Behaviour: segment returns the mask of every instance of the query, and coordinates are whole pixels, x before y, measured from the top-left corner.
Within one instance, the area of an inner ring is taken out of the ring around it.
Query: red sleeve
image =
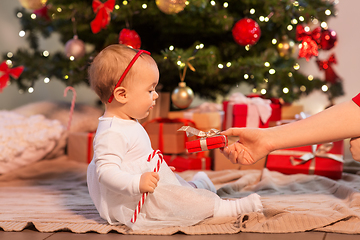
[[[352,98],[353,101],[359,106],[360,106],[360,92],[358,95]]]

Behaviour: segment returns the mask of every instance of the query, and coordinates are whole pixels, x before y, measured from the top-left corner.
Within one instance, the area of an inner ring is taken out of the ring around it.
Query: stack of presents
[[[161,150],[168,165],[175,167],[176,171],[195,170],[215,170],[236,169],[240,170],[251,169],[261,169],[266,168],[286,174],[294,174],[299,173],[320,175],[335,179],[341,178],[343,167],[343,141],[278,150],[273,152],[253,165],[244,165],[233,164],[220,152],[219,148],[229,145],[237,141],[237,137],[226,137],[219,135],[219,131],[232,127],[253,127],[266,128],[298,120],[303,110],[302,105],[284,104],[278,99],[266,99],[256,96],[245,96],[239,93],[234,93],[229,99],[221,104],[205,103],[195,108],[177,111],[169,111],[169,95],[162,95],[162,99],[158,100],[157,106],[147,119],[141,122],[148,134],[152,143],[152,148]],[[95,133],[74,133],[69,135],[68,154],[74,159],[85,162],[91,161],[92,155],[92,140]]]

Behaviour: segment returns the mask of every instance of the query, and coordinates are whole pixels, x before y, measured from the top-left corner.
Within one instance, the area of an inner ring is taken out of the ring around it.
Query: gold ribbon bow
[[[209,150],[207,145],[206,138],[215,136],[219,135],[220,137],[220,131],[216,129],[212,129],[206,132],[199,130],[190,126],[183,126],[177,131],[185,131],[187,136],[189,137],[193,136],[197,136],[200,137],[200,146],[202,151],[206,151]]]
[[[316,161],[316,157],[328,158],[339,162],[343,162],[343,156],[339,154],[334,154],[328,153],[333,147],[334,144],[331,142],[320,145],[318,149],[317,150],[317,145],[313,145],[311,146],[312,150],[312,152],[307,152],[304,154],[304,151],[288,150],[278,150],[273,152],[273,154],[280,155],[299,155],[303,154],[301,157],[298,157],[290,156],[290,160],[292,165],[295,166],[307,163],[310,159],[311,161],[309,168],[309,174],[314,174],[315,170]]]

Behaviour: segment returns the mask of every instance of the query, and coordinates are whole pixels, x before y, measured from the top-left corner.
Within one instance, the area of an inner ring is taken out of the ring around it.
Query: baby
[[[142,230],[167,227],[168,226],[190,226],[210,217],[232,216],[255,211],[262,211],[262,206],[259,194],[253,194],[245,198],[233,200],[223,200],[215,193],[216,189],[205,173],[199,172],[190,184],[174,173],[168,166],[165,161],[161,161],[162,156],[159,150],[153,150],[148,135],[137,119],[145,118],[153,107],[158,96],[155,90],[159,79],[159,71],[157,65],[148,51],[136,50],[123,45],[115,44],[105,48],[95,57],[89,69],[89,78],[91,87],[105,105],[105,111],[103,116],[99,118],[99,125],[93,142],[94,150],[94,156],[88,167],[87,183],[90,195],[101,217],[107,220],[109,224],[124,224],[135,230]],[[144,193],[148,193],[143,205],[135,221],[131,221],[138,203]],[[159,164],[159,172],[153,172],[157,164]]]

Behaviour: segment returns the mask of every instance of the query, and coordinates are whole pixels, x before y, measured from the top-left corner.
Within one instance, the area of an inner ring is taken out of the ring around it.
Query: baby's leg
[[[205,172],[199,172],[195,174],[193,178],[189,183],[191,185],[196,188],[203,189],[205,189],[213,192],[216,193],[217,191],[214,185]]]
[[[214,212],[214,217],[233,217],[237,216],[241,214],[252,212],[262,212],[263,208],[260,198],[259,194],[254,193],[244,198],[233,200],[227,200],[221,199],[219,203]]]

